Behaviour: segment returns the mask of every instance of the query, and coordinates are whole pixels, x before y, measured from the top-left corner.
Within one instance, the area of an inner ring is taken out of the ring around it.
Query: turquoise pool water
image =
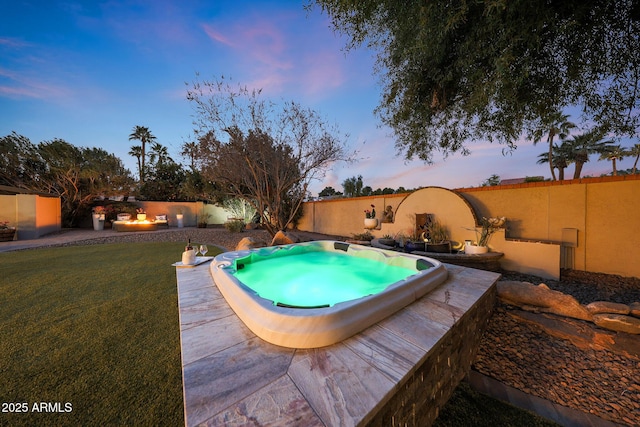
[[[417,270],[388,264],[370,259],[351,256],[340,252],[321,252],[317,251],[291,255],[260,259],[244,264],[233,273],[237,279],[264,298],[272,301],[276,304],[299,307],[313,307],[332,306],[337,303],[352,300],[381,292],[390,285],[417,273]]]

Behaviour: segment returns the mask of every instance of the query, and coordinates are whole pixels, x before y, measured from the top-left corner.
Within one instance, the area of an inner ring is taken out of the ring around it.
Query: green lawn
[[[183,411],[179,329],[175,269],[171,264],[179,259],[184,246],[179,243],[137,243],[53,248],[4,253],[0,253],[0,321],[0,370],[1,374],[0,393],[5,410],[16,410],[7,403],[19,403],[18,410],[28,406],[28,413],[0,414],[0,424],[19,425],[183,425]],[[48,409],[56,412],[35,413],[41,402],[51,402]]]
[[[514,406],[474,391],[468,384],[463,382],[456,389],[450,399],[442,409],[433,427],[555,427],[560,425],[538,416],[531,412],[522,410]]]
[[[178,314],[175,269],[171,264],[181,258],[182,243],[130,243],[38,249],[0,254],[0,396],[3,404],[0,425],[25,426],[135,425],[174,426],[183,425],[183,408]],[[437,421],[440,426],[546,425],[530,414],[477,393],[462,384]],[[27,410],[23,413],[6,413],[14,410]],[[41,408],[48,412],[35,412]]]

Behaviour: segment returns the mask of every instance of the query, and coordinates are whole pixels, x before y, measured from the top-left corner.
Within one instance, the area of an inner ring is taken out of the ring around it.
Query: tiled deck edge
[[[254,336],[229,308],[217,289],[206,265],[190,269],[178,269],[177,273],[180,314],[186,425],[215,425],[252,422],[257,425],[286,425],[304,420],[305,425],[358,425],[376,420],[382,409],[430,357],[437,357],[449,364],[436,347],[443,343],[451,347],[447,333],[468,311],[472,311],[489,289],[494,290],[499,274],[449,265],[450,278],[434,291],[397,313],[341,343],[318,349],[304,350],[288,349],[271,345]]]

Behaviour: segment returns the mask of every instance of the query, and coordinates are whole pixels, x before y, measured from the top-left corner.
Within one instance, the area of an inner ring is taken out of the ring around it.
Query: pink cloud
[[[262,74],[257,78],[249,81],[245,83],[248,88],[253,89],[262,89],[264,94],[268,96],[271,95],[275,95],[283,92],[284,88],[287,83],[287,78],[280,73],[274,72],[275,73]]]
[[[207,36],[214,41],[221,43],[228,46],[233,47],[233,44],[229,39],[219,32],[215,30],[210,25],[204,24],[203,23],[202,27]]]
[[[109,1],[90,6],[75,4],[65,4],[68,13],[74,17],[78,26],[88,31],[103,34],[113,35],[122,40],[136,46],[143,51],[148,50],[155,50],[155,45],[160,40],[165,47],[173,46],[188,47],[195,43],[189,15],[191,9],[186,5],[168,1],[140,2],[134,7],[128,2],[117,2]]]
[[[288,56],[291,47],[287,45],[284,34],[270,22],[260,21],[255,21],[250,27],[238,26],[230,32],[226,38],[232,40],[232,45],[237,52],[245,56],[260,69],[267,72],[271,71],[286,70],[292,68],[292,61]]]
[[[29,97],[34,98],[38,97],[36,93],[26,88],[21,88],[6,86],[0,86],[0,96],[10,97],[15,98]]]
[[[0,69],[0,77],[4,77],[15,84],[11,85],[5,85],[0,87],[0,94],[9,97],[14,97],[19,98],[24,97],[40,99],[61,98],[68,96],[69,94],[67,89],[56,85],[49,84],[45,82],[25,76],[21,73],[11,72],[5,69]]]
[[[301,83],[307,94],[314,94],[321,93],[329,88],[334,89],[343,85],[346,80],[343,70],[343,64],[338,55],[333,52],[324,51],[326,52],[310,53],[306,59],[306,72],[300,76],[302,80]]]
[[[1,38],[0,36],[0,45],[6,46],[12,48],[19,48],[27,46],[30,46],[30,44],[21,40],[16,39],[12,38]]]
[[[294,93],[306,96],[328,95],[328,91],[338,88],[346,82],[344,70],[345,63],[338,48],[334,50],[327,46],[326,40],[318,39],[313,30],[307,27],[308,23],[303,21],[299,29],[291,30],[290,19],[300,20],[300,16],[294,16],[271,14],[268,21],[261,16],[250,19],[251,25],[247,26],[247,19],[243,18],[241,22],[233,22],[222,24],[207,23],[200,25],[207,37],[217,45],[222,45],[230,49],[235,64],[240,63],[240,69],[243,74],[234,76],[250,87],[261,88],[267,93],[272,94]]]

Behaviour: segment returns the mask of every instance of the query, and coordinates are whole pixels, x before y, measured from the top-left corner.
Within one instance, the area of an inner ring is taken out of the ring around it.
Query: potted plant
[[[137,216],[136,217],[138,221],[142,221],[146,220],[146,214],[145,210],[141,207],[136,209]]]
[[[396,243],[396,241],[391,235],[387,234],[386,234],[379,239],[378,238],[378,242],[383,245],[388,246],[395,247]]]
[[[129,221],[131,218],[131,214],[125,212],[121,212],[117,214],[117,221]]]
[[[349,240],[350,242],[362,244],[370,244],[371,240],[373,240],[374,237],[368,230],[363,233],[352,234],[353,238]]]
[[[404,233],[401,233],[404,240],[404,244],[403,246],[405,252],[411,252],[418,251],[423,252],[426,248],[426,237],[425,233],[426,229],[424,225],[419,225],[417,220],[416,215],[406,215],[411,223],[411,227],[406,229]],[[395,240],[398,240],[397,236]]]
[[[466,254],[480,254],[489,252],[488,244],[492,235],[500,229],[503,228],[506,223],[506,217],[497,217],[489,218],[483,217],[480,223],[480,231],[477,227],[472,230],[476,233],[476,241],[474,242],[466,241],[464,250]]]
[[[198,228],[207,228],[209,217],[210,219],[210,214],[206,213],[203,212],[199,217],[197,225]]]
[[[399,248],[404,248],[405,243],[408,239],[404,232],[400,231],[393,236],[393,238]]]
[[[7,221],[0,221],[0,241],[10,241],[14,240],[15,233],[16,231],[15,227],[9,227],[9,222]]]
[[[412,252],[417,251],[424,252],[426,247],[424,234],[414,227],[407,232],[407,237],[404,246],[405,252]]]
[[[378,219],[375,218],[376,214],[375,210],[375,206],[371,203],[371,210],[368,209],[363,212],[365,212],[364,227],[366,229],[373,229],[377,227],[378,225]]]
[[[433,219],[426,224],[426,236],[428,240],[427,245],[427,252],[451,253],[451,244],[448,231],[438,220]]]
[[[93,230],[99,231],[104,229],[104,225],[106,213],[106,210],[104,206],[95,206],[92,210]]]

